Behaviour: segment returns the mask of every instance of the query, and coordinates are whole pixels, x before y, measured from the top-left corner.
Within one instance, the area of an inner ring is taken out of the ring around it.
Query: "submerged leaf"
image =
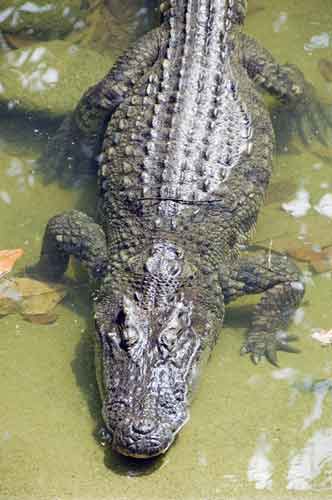
[[[332,270],[332,247],[328,247],[323,249],[315,250],[310,247],[301,246],[303,247],[291,248],[286,252],[297,260],[310,263],[313,269],[318,273],[328,272]]]
[[[318,61],[318,67],[321,74],[326,81],[331,82],[332,80],[332,60],[326,59],[327,58],[323,58]]]
[[[54,323],[57,319],[57,314],[53,313],[45,314],[47,313],[43,314],[22,314],[23,319],[32,323],[39,324],[44,324],[42,325],[50,324]]]
[[[14,249],[12,250],[1,250],[0,253],[0,278],[1,278],[10,272],[14,266],[17,260],[23,256],[24,252],[22,249]]]
[[[47,283],[28,278],[18,278],[14,280],[18,290],[22,297],[21,308],[22,314],[34,315],[47,314],[66,296],[66,288],[61,284]]]
[[[20,312],[24,318],[30,321],[41,324],[48,324],[55,321],[56,317],[53,311],[56,306],[66,296],[66,290],[64,285],[60,284],[42,282],[29,278],[17,278],[12,280],[5,280],[0,285],[0,315],[7,315],[16,312]]]
[[[6,316],[10,314],[14,313],[18,311],[19,308],[18,303],[7,297],[0,295],[0,316]]]
[[[0,283],[0,316],[4,316],[15,312],[19,310],[19,302],[22,298],[12,281],[7,279],[3,279]]]

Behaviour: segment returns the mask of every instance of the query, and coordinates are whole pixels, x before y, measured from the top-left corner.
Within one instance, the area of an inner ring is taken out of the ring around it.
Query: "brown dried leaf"
[[[48,324],[56,321],[56,316],[53,311],[57,304],[65,297],[66,293],[65,286],[61,284],[49,283],[43,282],[28,278],[18,278],[2,280],[0,284],[0,316],[4,316],[16,312],[20,312],[25,319],[32,322],[42,324]]]
[[[66,296],[66,288],[61,284],[47,283],[28,278],[18,278],[14,280],[18,291],[22,295],[22,300],[20,304],[20,310],[23,315],[36,315],[49,314],[61,300]]]
[[[0,295],[0,316],[4,316],[17,312],[18,308],[18,306],[17,302],[13,301],[13,300],[6,297]]]
[[[32,323],[37,324],[50,324],[54,323],[57,319],[57,314],[50,312],[52,313],[44,314],[22,314],[23,319]]]
[[[310,264],[317,273],[327,272],[332,270],[332,247],[328,247],[318,251],[313,250],[310,246],[306,247],[302,247],[294,248],[290,248],[287,252],[288,254],[297,260],[310,263]]]
[[[3,279],[0,283],[0,316],[4,316],[15,312],[19,310],[19,308],[21,297],[19,293],[11,280]]]

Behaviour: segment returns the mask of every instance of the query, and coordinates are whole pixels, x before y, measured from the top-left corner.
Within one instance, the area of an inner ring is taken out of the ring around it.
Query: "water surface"
[[[71,290],[65,302],[58,308],[59,318],[55,324],[47,326],[30,324],[14,314],[0,320],[0,363],[1,397],[0,428],[0,497],[6,499],[19,498],[50,499],[187,499],[294,498],[332,498],[332,350],[321,346],[310,337],[315,328],[332,329],[331,301],[332,291],[331,273],[314,274],[308,265],[303,264],[308,292],[289,332],[300,335],[301,355],[280,354],[280,369],[265,362],[256,367],[246,358],[240,358],[239,351],[255,298],[243,299],[229,308],[225,326],[205,372],[187,424],[174,445],[165,456],[152,462],[138,462],[124,459],[100,447],[94,437],[99,418],[99,401],[93,366],[92,334],[93,324],[87,289],[82,278],[78,289]],[[33,114],[24,115],[3,108],[0,117],[0,148],[1,170],[0,197],[0,248],[24,247],[25,255],[21,268],[37,259],[44,227],[49,217],[66,208],[94,204],[93,187],[89,196],[84,189],[66,190],[55,182],[45,186],[34,172],[34,162],[45,146],[47,134],[54,132],[57,123]],[[328,150],[304,147],[296,143],[275,159],[275,173],[266,206],[261,214],[255,239],[258,244],[278,249],[302,241],[322,246],[332,245],[332,219],[315,210],[323,196],[332,192],[332,164]],[[282,62],[296,63],[324,98],[332,98],[332,84],[322,79],[317,64],[321,58],[332,59],[332,8],[328,0],[281,0],[277,2],[253,0],[245,28]],[[128,32],[144,30],[154,22],[152,2],[125,2],[130,9]],[[301,216],[295,217],[281,208],[282,204],[301,199],[305,191],[306,206]],[[119,9],[119,22],[124,22],[120,2],[113,2]]]

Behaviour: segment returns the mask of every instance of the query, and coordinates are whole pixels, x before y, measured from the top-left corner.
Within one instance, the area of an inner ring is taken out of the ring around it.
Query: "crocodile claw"
[[[240,351],[240,355],[242,356],[248,354],[250,351],[249,347],[245,344],[241,347]]]
[[[266,348],[266,350],[265,355],[269,362],[275,366],[278,367],[277,356],[277,351],[276,347],[272,345],[271,347],[271,345]]]
[[[261,358],[261,354],[257,353],[252,353],[251,358],[253,362],[253,363],[257,365],[260,362]]]
[[[70,114],[63,122],[54,136],[50,139],[46,150],[37,163],[37,170],[43,176],[43,181],[47,184],[56,180],[66,187],[76,187],[87,182],[96,171],[96,162],[94,158],[95,143],[96,141],[95,137],[89,138],[90,144],[88,141],[79,131],[75,125],[75,121]]]
[[[248,336],[248,339],[245,344],[241,347],[240,354],[243,355],[250,353],[252,362],[257,365],[264,356],[274,366],[278,367],[277,351],[282,351],[292,353],[300,353],[299,349],[290,345],[289,342],[298,340],[298,336],[292,335],[288,336],[282,333],[268,333],[264,332],[260,333],[255,332],[254,334]]]
[[[276,132],[278,150],[284,150],[292,136],[298,137],[300,142],[306,146],[310,146],[312,142],[327,147],[331,144],[332,136],[332,108],[331,104],[322,103],[311,85],[306,84],[304,96],[290,107],[278,107],[273,114],[273,121]]]

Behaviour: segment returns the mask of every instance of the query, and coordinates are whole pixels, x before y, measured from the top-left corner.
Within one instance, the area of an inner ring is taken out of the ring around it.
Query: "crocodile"
[[[122,55],[103,80],[88,90],[49,144],[47,155],[53,169],[71,171],[76,177],[96,167],[98,174],[97,218],[93,218],[75,209],[53,216],[47,224],[37,269],[39,273],[53,279],[61,279],[67,268],[69,257],[74,255],[87,269],[90,276],[95,323],[95,358],[97,379],[102,403],[103,442],[121,454],[139,458],[153,457],[166,452],[188,419],[190,404],[203,368],[222,328],[226,304],[246,294],[261,294],[240,353],[249,353],[255,364],[263,357],[277,365],[277,351],[298,352],[291,342],[297,338],[286,333],[286,327],[304,295],[304,283],[298,268],[286,256],[270,253],[249,254],[245,249],[255,225],[271,176],[274,135],[271,119],[260,90],[264,89],[278,98],[301,122],[306,110],[318,112],[319,104],[310,85],[294,65],[279,65],[255,40],[242,32],[247,6],[246,0],[171,0],[161,4],[161,24],[146,34]]]

